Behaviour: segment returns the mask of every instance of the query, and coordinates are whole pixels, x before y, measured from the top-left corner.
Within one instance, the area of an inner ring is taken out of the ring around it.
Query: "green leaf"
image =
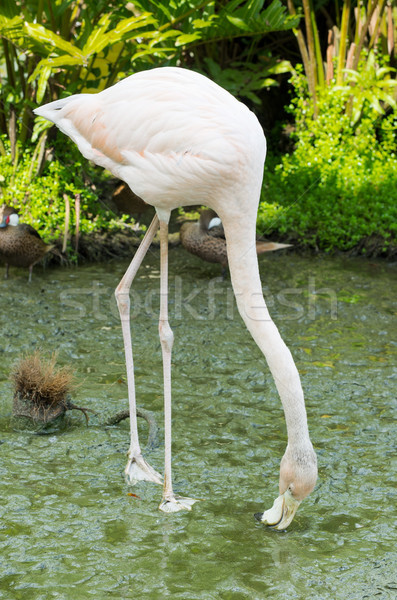
[[[256,18],[259,14],[262,9],[264,4],[264,0],[250,0],[246,5],[244,11],[244,17],[248,19]]]
[[[142,38],[150,37],[154,34],[143,31],[135,32],[146,27],[148,25],[157,25],[156,19],[149,13],[145,13],[138,16],[135,16],[119,21],[114,28],[107,32],[105,32],[110,22],[110,17],[101,19],[99,27],[94,30],[91,34],[83,48],[82,52],[87,57],[93,54],[97,54],[106,48],[118,42],[128,40],[138,36]],[[130,34],[134,31],[134,35]]]
[[[24,30],[27,36],[31,37],[32,39],[46,47],[50,52],[59,50],[72,56],[83,58],[83,54],[79,48],[71,43],[65,40],[53,32],[47,29],[43,26],[32,23],[24,22]]]
[[[379,69],[376,71],[376,76],[379,80],[380,79],[384,78],[385,75],[392,72],[396,72],[396,69],[388,67],[384,67]]]
[[[173,18],[171,13],[168,9],[167,5],[163,3],[153,1],[152,3],[163,13],[169,22],[171,22]],[[170,2],[166,3],[169,4],[169,3]]]
[[[18,16],[11,19],[8,18],[3,15],[0,15],[0,35],[2,36],[16,45],[22,45],[24,40],[24,25],[23,18]]]
[[[53,123],[49,121],[43,117],[36,117],[33,129],[33,133],[32,136],[31,141],[34,142],[38,139],[39,135],[41,134],[53,126]]]
[[[82,50],[83,54],[86,56],[95,52],[99,52],[105,46],[101,46],[102,41],[105,37],[104,34],[110,23],[110,14],[106,14],[101,17],[99,24],[91,33],[84,46]]]
[[[198,33],[188,34],[183,34],[178,37],[175,42],[175,46],[181,46],[186,45],[194,41],[195,41],[201,37],[199,33],[197,32]]]
[[[49,68],[52,70],[56,68],[77,65],[85,66],[86,62],[84,58],[74,57],[67,55],[63,55],[58,57],[43,59],[40,61],[31,75],[28,80],[28,83],[32,83],[37,77],[41,77],[42,70]]]
[[[271,87],[279,86],[276,80],[269,78],[265,78],[267,79],[263,79],[260,84],[260,88]]]
[[[378,98],[374,98],[371,102],[370,104],[374,111],[378,113],[379,114],[383,114],[384,112],[381,106]]]
[[[395,110],[397,109],[397,102],[393,97],[388,94],[385,93],[382,99],[385,103],[386,101],[388,105]]]
[[[3,13],[4,14],[8,17],[11,18],[19,14],[19,7],[16,1],[14,0],[2,0],[2,4],[1,9]]]
[[[249,25],[240,18],[234,17],[231,15],[226,15],[227,20],[231,23],[236,27],[245,31],[251,31],[251,29]]]
[[[286,60],[276,62],[273,66],[267,67],[265,65],[265,70],[266,74],[275,74],[292,73],[293,70],[290,61]]]
[[[110,39],[112,43],[120,41],[131,38],[133,36],[127,35],[132,31],[143,28],[149,25],[153,25],[157,26],[157,21],[151,13],[144,13],[139,16],[121,20],[116,26],[116,27],[106,34]]]
[[[136,52],[135,52],[131,58],[131,63],[138,59],[146,56],[151,57],[157,57],[163,59],[167,59],[170,55],[175,54],[175,47],[162,47],[157,49],[151,46],[142,47]]]
[[[38,79],[36,96],[36,100],[39,105],[42,101],[45,94],[47,83],[52,71],[51,67],[47,66],[41,70],[41,71],[40,75]]]
[[[209,15],[211,16],[207,19],[209,20],[198,19],[194,19],[192,22],[193,27],[196,29],[200,29],[205,28],[212,27],[214,23],[214,21],[217,17],[217,15]]]
[[[257,95],[253,92],[248,90],[244,92],[244,96],[249,99],[254,103],[258,105],[261,105],[261,101]]]
[[[141,36],[145,39],[153,39],[153,40],[156,44],[169,39],[169,38],[181,36],[180,31],[173,29],[169,29],[171,30],[163,31],[157,31],[147,32]]]

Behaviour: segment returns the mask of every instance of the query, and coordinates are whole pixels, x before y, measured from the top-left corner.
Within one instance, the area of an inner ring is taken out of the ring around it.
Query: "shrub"
[[[65,195],[69,197],[71,208],[71,232],[75,222],[74,199],[76,194],[80,194],[80,230],[81,234],[114,228],[128,217],[114,219],[115,215],[101,200],[98,190],[106,187],[106,172],[99,172],[86,161],[68,141],[63,139],[58,144],[62,143],[61,151],[55,145],[55,157],[47,162],[42,175],[32,177],[34,156],[32,151],[27,146],[19,155],[18,163],[13,166],[10,152],[0,156],[0,203],[5,203],[14,207],[19,211],[22,221],[29,223],[37,229],[45,241],[52,241],[62,236],[65,222]]]
[[[288,109],[295,118],[295,148],[293,152],[284,156],[277,164],[266,167],[263,190],[263,200],[260,205],[258,223],[261,233],[277,233],[308,246],[320,248],[327,251],[336,249],[345,250],[361,245],[366,238],[375,236],[381,240],[381,250],[386,251],[395,243],[397,216],[397,116],[394,111],[387,116],[379,114],[370,103],[363,103],[361,117],[355,124],[351,119],[346,108],[351,97],[348,88],[325,87],[318,96],[318,117],[313,119],[313,106],[309,99],[303,78],[298,75],[294,81],[295,96]],[[269,217],[268,203],[275,204],[278,209],[273,217]]]

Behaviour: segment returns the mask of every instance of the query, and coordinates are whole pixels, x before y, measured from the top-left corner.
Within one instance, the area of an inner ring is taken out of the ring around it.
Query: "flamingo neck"
[[[289,444],[295,446],[305,446],[310,443],[304,397],[299,375],[290,351],[282,339],[280,334],[269,313],[263,295],[259,272],[255,239],[255,224],[248,230],[241,231],[234,233],[234,228],[222,217],[227,244],[229,266],[232,284],[239,312],[252,336],[265,357],[275,382],[283,407],[285,415]]]

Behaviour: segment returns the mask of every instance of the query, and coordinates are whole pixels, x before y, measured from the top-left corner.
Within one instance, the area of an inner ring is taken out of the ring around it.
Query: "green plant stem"
[[[53,11],[52,2],[50,2],[52,1],[48,2],[48,6],[50,17],[52,31],[55,32],[57,31],[57,28],[55,19]]]
[[[38,143],[40,144],[40,150],[38,155],[37,166],[35,176],[39,176],[41,173],[43,169],[45,161],[45,153],[46,143],[48,136],[48,131],[45,131],[40,137],[40,139]]]
[[[303,5],[306,29],[307,44],[309,59],[309,74],[308,72],[309,88],[312,96],[314,107],[314,117],[316,117],[318,113],[317,108],[317,94],[316,89],[318,81],[317,79],[316,56],[313,30],[312,23],[312,14],[313,10],[311,0],[302,0]]]
[[[313,32],[315,50],[317,73],[317,80],[320,87],[324,87],[324,70],[319,36],[314,9],[311,12],[311,21]]]
[[[35,147],[30,163],[27,180],[27,185],[28,187],[32,180],[34,167],[37,159],[40,154],[43,140],[43,136],[46,136],[47,132],[43,132],[43,133],[40,137]]]
[[[18,58],[18,55],[14,46],[11,46],[11,51],[10,53],[12,57],[13,64],[17,64],[17,71],[23,97],[26,98],[26,79],[24,71],[24,69],[21,64]]]
[[[340,30],[340,13],[339,0],[335,0],[335,11],[336,21],[336,25]]]
[[[61,35],[64,39],[69,40],[70,38],[72,27],[71,16],[72,18],[72,10],[69,6],[64,12],[62,16],[61,22],[61,26],[60,31]]]
[[[16,82],[16,80],[14,68],[10,55],[9,47],[9,43],[3,36],[2,40],[4,55],[6,63],[7,77],[9,83],[12,88],[15,88]]]
[[[42,22],[42,15],[44,7],[44,0],[38,0],[37,9],[37,23],[41,24]]]
[[[299,28],[293,30],[294,35],[296,36],[302,60],[306,75],[308,79],[310,93],[313,96],[316,90],[311,88],[310,69],[310,62],[308,53],[304,37],[302,30]],[[289,12],[292,16],[296,16],[296,11],[292,0],[287,0]]]
[[[2,134],[7,135],[8,135],[6,118],[6,114],[3,97],[0,94],[0,130]]]
[[[10,107],[9,130],[9,136],[11,147],[11,159],[14,166],[16,167],[17,152],[16,141],[16,113],[15,108],[11,103]]]
[[[30,132],[30,128],[29,126],[31,117],[30,116],[30,110],[27,105],[25,105],[22,112],[21,125],[21,127],[19,139],[22,145],[25,144],[26,141]]]
[[[360,57],[364,42],[368,29],[370,23],[375,10],[378,4],[378,0],[373,0],[371,5],[368,5],[368,9],[366,20],[360,34],[354,53],[351,68],[356,71],[358,68]],[[347,103],[346,108],[346,113],[351,119],[352,118],[354,97],[351,95]],[[351,82],[351,86],[355,86],[354,82]],[[357,25],[357,31],[359,26],[359,21]],[[358,14],[358,21],[360,17]]]
[[[341,86],[343,82],[343,69],[345,68],[346,48],[347,48],[348,32],[349,23],[351,6],[351,0],[345,0],[343,7],[342,14],[342,18],[340,36],[340,42],[338,60],[337,67],[336,82],[337,86]]]

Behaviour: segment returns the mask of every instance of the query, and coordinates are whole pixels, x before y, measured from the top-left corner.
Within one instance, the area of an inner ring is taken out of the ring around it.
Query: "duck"
[[[214,210],[210,209],[206,209],[201,212],[199,221],[183,223],[180,230],[180,240],[183,247],[189,252],[210,263],[219,263],[222,268],[222,278],[225,276],[228,265],[228,259],[225,235],[222,222]],[[257,255],[267,252],[287,248],[293,246],[290,244],[264,241],[256,239],[256,249]]]
[[[28,282],[31,283],[33,266],[43,258],[55,246],[46,244],[42,239],[37,231],[31,226],[27,224],[19,222],[19,214],[13,207],[5,205],[0,210],[0,260],[4,262],[6,266],[5,277],[7,280],[9,273],[9,266],[28,268],[29,272]]]

